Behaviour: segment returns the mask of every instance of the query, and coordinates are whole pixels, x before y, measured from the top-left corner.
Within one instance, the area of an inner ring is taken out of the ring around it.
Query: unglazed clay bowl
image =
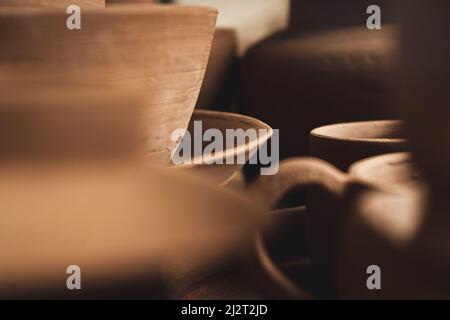
[[[180,164],[174,164],[176,169],[183,169],[191,171],[196,175],[203,177],[220,185],[225,185],[239,172],[252,155],[258,152],[259,148],[268,141],[271,136],[273,131],[270,126],[254,118],[237,114],[231,113],[201,110],[195,110],[188,129],[191,139],[191,150],[194,151],[194,128],[195,122],[203,124],[200,133],[203,134],[209,129],[216,129],[221,132],[224,138],[226,137],[226,130],[237,130],[241,129],[245,132],[249,129],[254,129],[257,133],[256,137],[251,137],[242,141],[235,140],[228,148],[224,139],[223,150],[203,157],[205,148],[210,142],[203,142],[200,156],[193,154],[188,163]],[[226,164],[228,158],[234,159],[234,164]],[[246,159],[244,163],[237,163],[239,158]]]
[[[0,7],[0,27],[2,31],[0,38],[0,80],[8,83],[17,82],[59,83],[78,82],[88,85],[113,84],[133,88],[143,93],[146,106],[145,116],[147,126],[142,138],[146,146],[146,153],[150,155],[162,153],[162,157],[168,162],[170,153],[177,144],[170,139],[171,133],[178,128],[186,128],[195,106],[206,68],[215,28],[217,10],[208,7],[174,6],[135,4],[113,4],[103,8],[86,8],[82,10],[81,30],[69,30],[66,26],[67,15],[65,10],[51,8],[31,7]]]

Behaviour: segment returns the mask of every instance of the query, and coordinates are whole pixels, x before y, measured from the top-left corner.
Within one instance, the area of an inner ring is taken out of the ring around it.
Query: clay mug
[[[405,135],[405,125],[402,121],[392,120],[379,120],[377,121],[370,121],[354,122],[334,124],[324,126],[313,129],[310,133],[309,140],[309,154],[313,156],[327,161],[344,171],[347,171],[351,164],[359,160],[372,156],[385,153],[407,151],[408,147]],[[293,193],[288,200],[288,203],[282,202],[282,206],[290,206],[292,201],[297,205],[305,205],[304,194]]]
[[[359,160],[372,156],[393,152],[400,152],[409,149],[405,133],[405,125],[402,121],[392,120],[381,120],[379,121],[368,121],[336,124],[319,127],[310,132],[310,155],[327,161],[341,170],[347,171],[352,164]],[[278,225],[295,223],[301,236],[286,238],[278,237],[279,241],[289,241],[290,250],[284,249],[284,254],[294,258],[301,259],[310,256],[315,269],[318,273],[317,278],[325,279],[327,274],[326,267],[330,263],[323,256],[322,252],[332,252],[331,248],[327,247],[333,244],[327,239],[334,229],[334,224],[329,218],[340,216],[340,201],[333,193],[329,193],[320,186],[313,184],[308,187],[306,202],[307,206],[306,215],[303,208],[299,208],[289,215],[280,215],[275,211],[273,216],[279,218]],[[304,217],[304,219],[294,218],[295,215]],[[283,244],[273,244],[279,247]],[[276,192],[276,189],[268,192]],[[283,254],[279,252],[274,254]]]
[[[345,172],[357,161],[373,156],[395,152],[408,151],[408,141],[406,135],[405,123],[397,120],[379,120],[377,121],[368,121],[345,123],[330,125],[317,128],[310,132],[310,154],[327,161]],[[318,278],[325,279],[325,274],[329,274],[327,266],[331,263],[323,256],[320,252],[335,252],[332,248],[327,247],[334,244],[326,239],[335,230],[332,221],[328,221],[327,217],[339,216],[342,207],[340,201],[332,194],[326,192],[320,187],[312,186],[309,190],[307,196],[307,210],[311,213],[306,215],[306,241],[309,248],[313,266],[318,272]],[[318,224],[328,228],[317,229]]]
[[[446,229],[448,225],[438,227],[429,221],[436,208],[430,207],[429,188],[425,182],[420,183],[413,177],[400,174],[399,178],[411,186],[407,193],[403,192],[392,193],[385,190],[367,190],[360,193],[346,208],[344,218],[341,224],[341,232],[337,247],[337,269],[337,297],[343,299],[440,299],[450,297],[448,269],[450,258],[446,233],[438,231]],[[386,155],[386,161],[396,162],[404,155]],[[400,165],[406,168],[408,163]]]
[[[326,297],[334,297],[336,293],[336,244],[340,234],[340,226],[342,222],[344,209],[351,199],[362,190],[371,189],[389,190],[389,192],[400,193],[407,192],[411,187],[410,181],[415,179],[411,178],[405,179],[400,176],[414,177],[418,175],[412,165],[404,166],[412,162],[406,154],[393,154],[392,157],[380,156],[361,160],[352,165],[348,173],[341,171],[332,165],[320,159],[312,158],[295,158],[286,160],[281,163],[279,174],[275,176],[265,176],[258,178],[251,188],[266,196],[263,200],[273,206],[283,195],[276,190],[285,191],[293,187],[301,186],[308,188],[314,187],[314,194],[324,196],[320,198],[311,198],[315,201],[308,202],[306,218],[307,245],[314,269],[318,278],[317,283],[319,293]]]
[[[310,136],[310,154],[315,157],[325,160],[339,169],[345,172],[357,161],[373,156],[389,153],[408,151],[408,143],[405,132],[406,130],[404,122],[395,120],[380,120],[378,121],[369,121],[344,123],[329,125],[317,128],[311,131]],[[318,216],[329,216],[337,213],[336,208],[338,204],[333,196],[328,194],[324,194],[321,189],[313,186],[310,189],[307,196],[307,206],[311,214],[307,216],[307,225],[312,225]],[[320,237],[316,240],[311,239],[320,236],[316,233],[308,232],[309,243],[320,243]],[[311,248],[312,255],[316,249]],[[329,210],[336,212],[322,212]]]

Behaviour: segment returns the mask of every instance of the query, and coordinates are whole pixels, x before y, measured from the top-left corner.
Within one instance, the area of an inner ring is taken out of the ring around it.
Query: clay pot
[[[15,82],[65,83],[76,82],[88,85],[115,84],[126,87],[130,87],[142,92],[146,101],[146,130],[143,138],[146,144],[146,153],[150,155],[162,153],[164,161],[168,162],[171,150],[178,144],[170,140],[171,133],[176,129],[186,129],[192,114],[202,82],[214,33],[217,10],[203,7],[166,6],[138,4],[109,5],[106,9],[84,9],[82,13],[82,30],[67,30],[66,25],[67,14],[59,10],[36,8],[9,8],[4,7],[0,9],[0,27],[5,37],[0,37],[0,79],[8,83]]]
[[[202,129],[199,133],[202,135],[209,129],[216,129],[220,131],[224,139],[226,138],[226,130],[238,130],[242,129],[245,133],[248,129],[256,130],[257,136],[251,136],[243,141],[234,140],[231,147],[227,146],[226,139],[223,143],[223,152],[219,152],[203,157],[203,152],[205,148],[210,142],[204,142],[201,150],[201,154],[197,155],[194,154],[191,163],[178,165],[174,166],[178,169],[184,169],[192,171],[193,174],[206,178],[216,184],[224,186],[233,179],[233,178],[250,158],[257,153],[259,148],[268,141],[272,134],[272,128],[266,124],[256,119],[250,117],[232,113],[201,110],[195,110],[188,129],[191,139],[191,151],[194,152],[194,143],[195,133],[194,126],[195,122],[201,123]],[[234,164],[225,164],[228,158],[234,159]],[[237,163],[239,159],[244,159],[244,162],[240,161]]]
[[[345,171],[355,162],[362,159],[381,154],[406,151],[408,147],[405,131],[405,125],[402,121],[387,120],[383,121],[372,121],[345,123],[324,126],[312,130],[310,134],[310,151],[311,155],[325,160]]]

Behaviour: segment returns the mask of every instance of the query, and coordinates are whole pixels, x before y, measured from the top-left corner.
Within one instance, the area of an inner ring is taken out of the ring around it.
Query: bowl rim
[[[367,138],[347,137],[341,136],[334,134],[327,133],[323,132],[326,131],[344,127],[349,128],[349,127],[367,124],[383,125],[384,124],[395,125],[400,127],[405,125],[405,122],[402,120],[372,120],[370,121],[361,121],[338,123],[332,124],[318,127],[310,131],[310,137],[326,140],[335,141],[358,142],[370,143],[375,144],[383,143],[400,144],[406,144],[409,140],[406,138]]]
[[[191,163],[186,164],[172,165],[176,168],[192,168],[202,166],[210,166],[205,162],[211,162],[214,164],[216,159],[225,159],[232,156],[235,157],[246,153],[251,150],[258,148],[269,140],[273,134],[273,129],[267,124],[255,118],[235,113],[219,111],[203,110],[194,110],[191,121],[197,116],[203,119],[210,119],[235,120],[237,122],[249,124],[255,129],[259,130],[262,129],[267,129],[266,133],[259,135],[257,139],[232,148],[226,148],[222,151],[215,154],[213,156],[203,157],[203,155],[191,158]],[[239,129],[238,127],[228,129]]]

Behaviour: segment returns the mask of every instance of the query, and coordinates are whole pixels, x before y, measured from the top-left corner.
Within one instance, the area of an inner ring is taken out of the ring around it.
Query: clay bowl
[[[310,154],[316,157],[326,160],[341,169],[346,171],[353,163],[359,160],[380,154],[407,151],[407,140],[405,132],[404,123],[400,121],[390,120],[383,121],[369,121],[337,124],[320,127],[311,131],[310,136]]]
[[[47,7],[62,8],[66,8],[72,5],[79,5],[82,9],[91,7],[104,8],[105,6],[105,0],[0,0],[0,5],[16,6],[27,7],[25,6]]]
[[[22,82],[60,83],[76,81],[87,85],[112,84],[133,88],[143,93],[146,101],[145,119],[147,128],[143,137],[146,144],[146,153],[150,155],[163,152],[164,161],[169,161],[169,156],[176,143],[170,140],[171,133],[176,129],[187,127],[195,105],[204,75],[215,28],[217,10],[205,7],[196,7],[131,4],[109,5],[106,9],[83,9],[82,30],[69,31],[65,26],[67,15],[62,10],[34,8],[0,8],[0,27],[5,37],[0,37],[0,79],[10,83],[15,81]]]
[[[204,149],[210,142],[204,142],[201,151],[202,154],[193,156],[188,163],[180,164],[175,165],[175,168],[191,171],[196,175],[203,177],[215,183],[223,186],[230,182],[237,173],[241,170],[244,165],[258,150],[272,136],[272,130],[270,126],[256,119],[249,117],[237,114],[223,112],[200,110],[195,110],[188,129],[191,136],[191,150],[194,151],[194,123],[201,121],[202,127],[201,135],[208,129],[216,129],[220,131],[225,139],[227,129],[235,130],[240,129],[244,130],[253,129],[257,130],[258,135],[254,138],[246,139],[242,141],[235,140],[232,147],[226,147],[225,141],[223,151],[208,155],[208,157],[202,157]],[[235,160],[240,158],[245,159],[244,163],[227,164],[225,160],[231,158]],[[265,130],[263,133],[258,130]]]

